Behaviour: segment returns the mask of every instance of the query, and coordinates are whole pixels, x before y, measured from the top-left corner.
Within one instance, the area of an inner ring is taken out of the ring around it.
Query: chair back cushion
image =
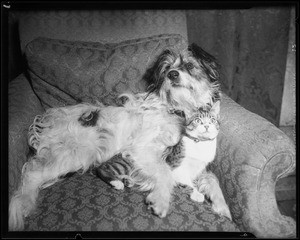
[[[153,63],[158,55],[166,48],[176,48],[183,49],[187,47],[187,42],[181,35],[175,34],[165,34],[145,38],[123,41],[119,43],[88,42],[72,41],[44,38],[38,38],[29,43],[25,49],[25,53],[28,65],[28,69],[33,88],[45,108],[62,106],[84,102],[88,102],[93,103],[97,100],[107,105],[114,105],[116,97],[120,94],[126,92],[141,92],[146,90],[146,83],[142,79],[145,72]]]

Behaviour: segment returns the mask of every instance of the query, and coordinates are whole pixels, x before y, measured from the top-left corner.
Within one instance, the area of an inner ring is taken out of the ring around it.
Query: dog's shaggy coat
[[[180,53],[175,50],[166,50],[159,56],[158,60],[145,76],[151,85],[149,92],[135,95],[124,94],[129,100],[123,107],[104,106],[100,103],[95,105],[83,103],[79,105],[48,109],[42,116],[37,116],[29,129],[28,142],[34,153],[23,166],[21,183],[18,189],[11,198],[9,208],[9,230],[22,230],[24,226],[24,219],[35,207],[39,191],[59,181],[61,177],[70,172],[80,171],[84,173],[89,167],[107,160],[119,153],[130,153],[143,173],[151,182],[150,192],[146,199],[147,203],[157,216],[163,217],[167,214],[173,188],[175,183],[171,176],[171,171],[165,160],[164,154],[167,147],[173,146],[179,141],[186,121],[201,107],[210,104],[219,98],[218,72],[214,58],[201,49],[196,46]],[[179,112],[183,114],[173,114]]]

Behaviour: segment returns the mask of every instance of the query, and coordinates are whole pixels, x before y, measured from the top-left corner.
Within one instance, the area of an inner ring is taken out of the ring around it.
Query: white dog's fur
[[[59,181],[61,177],[70,172],[80,171],[85,172],[91,165],[97,165],[119,153],[130,153],[136,161],[137,165],[152,182],[151,190],[146,200],[156,215],[162,217],[166,216],[171,198],[171,194],[175,183],[171,176],[171,170],[165,160],[164,154],[167,147],[174,146],[180,139],[186,119],[201,107],[211,103],[218,94],[218,83],[213,81],[216,76],[214,62],[201,53],[200,60],[196,60],[190,50],[181,53],[174,51],[167,50],[160,57],[154,66],[151,80],[155,87],[151,92],[136,95],[124,94],[129,100],[123,107],[104,106],[100,103],[95,105],[85,103],[72,106],[48,109],[43,115],[37,116],[29,129],[28,140],[29,145],[35,152],[23,166],[21,183],[18,189],[11,198],[9,208],[9,230],[22,230],[24,226],[24,218],[35,208],[39,191]],[[172,113],[176,110],[183,111],[185,118]],[[183,68],[188,62],[193,63],[192,67]]]

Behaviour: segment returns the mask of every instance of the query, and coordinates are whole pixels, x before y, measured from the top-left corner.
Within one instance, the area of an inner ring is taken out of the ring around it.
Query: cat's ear
[[[218,116],[220,112],[220,101],[216,101],[212,106],[210,111],[211,113],[212,114],[216,116]]]

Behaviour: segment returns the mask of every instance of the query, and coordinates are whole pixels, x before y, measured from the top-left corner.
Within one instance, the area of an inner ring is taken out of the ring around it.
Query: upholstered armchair
[[[245,109],[223,93],[221,101],[221,129],[218,138],[217,156],[210,168],[217,176],[232,215],[232,221],[213,212],[209,203],[198,204],[189,199],[186,189],[176,188],[170,210],[166,218],[161,219],[153,215],[148,211],[144,201],[146,194],[130,189],[118,192],[90,173],[76,174],[52,186],[41,191],[36,211],[25,220],[25,231],[174,231],[249,232],[258,237],[296,237],[296,222],[291,218],[283,215],[279,212],[275,196],[275,185],[278,180],[290,174],[295,168],[295,147],[292,141],[281,131],[267,120]],[[176,13],[176,21],[171,11],[118,11],[114,12],[106,11],[42,11],[14,13],[19,22],[20,44],[26,63],[25,71],[9,83],[9,196],[19,185],[22,166],[25,162],[28,151],[27,140],[27,131],[35,115],[43,113],[47,108],[98,100],[106,104],[115,104],[114,99],[118,94],[128,90],[135,92],[143,91],[147,88],[142,76],[164,47],[173,46],[184,48],[188,46],[184,13],[180,11]],[[162,24],[157,20],[158,16],[163,17],[166,24]]]

